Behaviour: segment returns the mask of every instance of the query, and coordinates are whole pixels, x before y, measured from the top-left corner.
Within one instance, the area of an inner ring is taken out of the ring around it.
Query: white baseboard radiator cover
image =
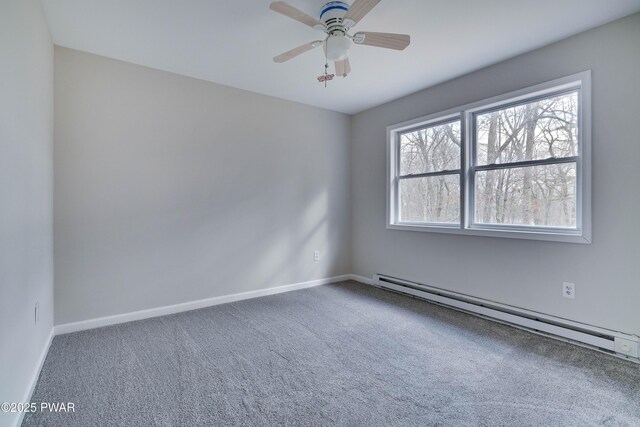
[[[385,289],[413,296],[427,301],[514,326],[523,329],[582,345],[613,355],[636,362],[640,362],[640,337],[585,324],[516,307],[498,303],[467,295],[380,274],[374,274],[372,285]]]

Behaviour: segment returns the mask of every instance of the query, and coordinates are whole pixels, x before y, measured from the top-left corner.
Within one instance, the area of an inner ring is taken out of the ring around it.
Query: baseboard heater
[[[373,285],[382,288],[416,297],[437,304],[504,323],[534,332],[588,346],[625,359],[640,362],[639,345],[639,337],[544,314],[486,300],[479,298],[380,274],[375,274],[373,278]]]

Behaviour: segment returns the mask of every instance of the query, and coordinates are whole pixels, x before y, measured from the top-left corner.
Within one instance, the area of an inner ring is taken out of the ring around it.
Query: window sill
[[[565,232],[517,230],[497,229],[482,228],[477,226],[463,229],[456,225],[446,225],[448,224],[436,225],[430,224],[426,225],[422,225],[414,223],[407,224],[399,223],[387,224],[386,228],[392,230],[431,232],[449,234],[473,236],[519,239],[545,241],[582,244],[591,244],[591,238],[583,231]]]

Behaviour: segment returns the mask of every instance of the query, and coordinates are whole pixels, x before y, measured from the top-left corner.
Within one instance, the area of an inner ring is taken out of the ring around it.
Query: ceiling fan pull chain
[[[324,73],[325,77],[328,75],[328,60],[327,62],[326,60],[324,68],[325,67]],[[325,89],[327,86],[327,80],[325,79],[324,84]]]
[[[319,82],[324,83],[325,89],[327,86],[327,81],[331,80],[334,78],[334,74],[328,74],[328,62],[325,62],[325,67],[324,74],[323,74],[317,78]]]

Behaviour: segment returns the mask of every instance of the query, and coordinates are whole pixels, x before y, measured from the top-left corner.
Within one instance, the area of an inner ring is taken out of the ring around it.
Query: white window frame
[[[431,232],[479,236],[513,238],[587,244],[591,243],[591,70],[583,72],[436,113],[393,125],[387,127],[387,196],[386,203],[387,229],[411,231]],[[473,218],[474,202],[473,198],[475,169],[473,154],[474,150],[473,131],[474,114],[507,106],[516,103],[522,103],[539,98],[574,90],[578,91],[578,153],[576,163],[576,228],[558,228],[534,226],[524,226],[475,223]],[[432,125],[453,120],[460,117],[461,125],[461,160],[460,187],[461,197],[460,224],[409,222],[401,222],[398,215],[399,155],[400,134]]]

